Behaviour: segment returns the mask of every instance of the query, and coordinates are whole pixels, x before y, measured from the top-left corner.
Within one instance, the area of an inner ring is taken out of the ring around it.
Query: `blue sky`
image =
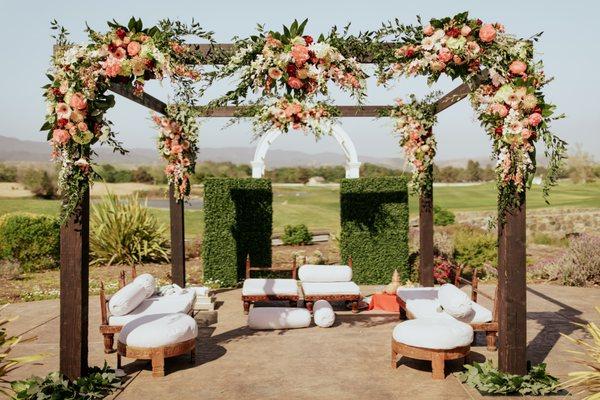
[[[545,31],[535,50],[545,63],[547,75],[557,78],[547,88],[547,98],[569,117],[554,124],[555,131],[572,145],[579,143],[598,160],[600,156],[600,112],[597,108],[600,80],[597,70],[600,62],[597,21],[600,3],[593,1],[457,1],[423,1],[397,2],[374,0],[319,1],[305,0],[300,2],[276,1],[237,1],[223,0],[210,2],[165,0],[87,2],[83,1],[24,1],[0,0],[0,15],[4,16],[0,29],[2,57],[0,64],[0,79],[2,90],[0,98],[0,135],[42,141],[46,138],[38,130],[43,121],[44,109],[40,87],[47,82],[43,72],[48,66],[53,41],[50,37],[49,21],[55,18],[70,30],[72,41],[83,41],[85,22],[97,30],[106,30],[105,20],[114,19],[125,22],[132,16],[141,17],[148,26],[166,17],[189,22],[193,17],[207,29],[215,31],[217,41],[227,42],[233,35],[246,36],[252,34],[257,21],[271,28],[277,28],[295,19],[310,18],[306,32],[315,36],[335,25],[342,26],[351,21],[353,31],[376,29],[382,21],[398,17],[403,23],[416,23],[416,14],[427,20],[432,17],[442,17],[468,10],[472,16],[490,22],[503,22],[510,33],[523,37]],[[436,129],[439,145],[438,157],[442,160],[472,157],[487,157],[491,144],[476,121],[468,103],[464,101],[441,113]],[[391,132],[389,120],[343,119],[343,125],[355,142],[359,155],[388,157],[401,155],[397,140]],[[126,146],[153,148],[156,136],[146,109],[123,98],[117,98],[117,105],[109,114]],[[200,147],[252,146],[250,124],[244,123],[222,130],[227,121],[214,119],[202,125]],[[435,89],[447,91],[460,83],[444,79],[430,89],[423,79],[400,80],[392,89],[378,88],[373,80],[369,81],[369,104],[390,104],[394,98],[414,93],[421,95]],[[299,133],[291,133],[280,138],[273,148],[296,149],[311,153],[340,150],[330,137],[318,142]],[[153,82],[147,85],[148,92],[166,100],[169,89]],[[339,104],[351,104],[351,99],[336,95]],[[210,94],[225,90],[226,85],[218,85]]]

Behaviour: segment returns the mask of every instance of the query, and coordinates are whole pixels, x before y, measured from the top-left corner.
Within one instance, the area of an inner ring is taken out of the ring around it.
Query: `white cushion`
[[[348,282],[352,280],[352,269],[346,265],[312,265],[308,264],[300,267],[298,273],[299,280],[306,282]]]
[[[297,281],[293,279],[264,279],[253,278],[244,280],[242,291],[242,295],[246,296],[275,295],[298,295],[298,288]]]
[[[145,273],[141,275],[140,275],[135,278],[133,282],[140,284],[144,289],[145,290],[146,298],[148,298],[156,293],[156,284],[155,279],[151,274]]]
[[[145,348],[153,348],[175,344],[196,338],[198,333],[196,320],[188,315],[180,313],[166,314],[150,315],[139,318],[126,324],[121,331],[118,338],[119,342],[123,343],[129,346]]]
[[[492,312],[478,303],[473,302],[471,311],[464,316],[459,318],[455,318],[445,312],[440,305],[437,299],[410,299],[406,301],[406,309],[415,319],[437,317],[451,319],[455,319],[467,323],[482,323],[491,322],[493,317]]]
[[[360,295],[360,288],[353,282],[302,282],[302,289],[305,296],[332,295]]]
[[[447,283],[441,286],[438,290],[438,300],[444,311],[456,318],[462,318],[469,314],[472,310],[472,302],[467,294],[452,284]]]
[[[195,299],[195,291],[186,289],[184,293],[178,295],[162,296],[153,296],[147,299],[144,299],[136,308],[126,315],[119,316],[111,315],[109,318],[109,325],[118,326],[124,325],[129,322],[141,317],[160,314],[181,313],[188,313],[192,307]]]
[[[331,305],[328,301],[324,300],[319,300],[314,303],[313,312],[313,316],[315,324],[320,327],[330,327],[334,324],[335,320],[335,314]]]
[[[135,309],[146,297],[146,292],[144,287],[138,283],[132,282],[119,290],[109,299],[109,310],[112,315],[118,315],[116,316],[124,315]]]
[[[250,311],[248,317],[248,326],[252,329],[288,329],[308,327],[311,322],[311,317],[310,313],[307,309],[303,308],[266,307],[253,307]]]
[[[434,287],[415,287],[409,288],[401,287],[397,289],[397,296],[404,300],[404,301],[416,299],[437,299],[437,292],[438,288]]]
[[[439,318],[424,318],[405,321],[398,324],[393,331],[393,337],[396,341],[410,346],[431,349],[447,350],[470,345],[473,340],[473,330],[470,325],[454,320]]]

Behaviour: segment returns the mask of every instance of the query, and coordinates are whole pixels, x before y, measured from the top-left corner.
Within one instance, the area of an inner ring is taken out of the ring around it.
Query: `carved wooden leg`
[[[486,340],[487,350],[492,351],[496,351],[497,349],[497,332],[492,331],[488,331],[487,333],[486,331]]]
[[[122,365],[121,353],[117,353],[117,364],[116,368],[119,369],[121,369]]]
[[[397,360],[398,354],[395,349],[394,347],[394,343],[392,340],[391,355],[391,367],[394,369],[398,368],[397,367]]]
[[[358,301],[354,301],[351,303],[352,307],[352,313],[356,314],[357,313],[359,312],[358,307]]]
[[[243,302],[244,313],[246,316],[249,312],[250,306],[250,302],[246,301]]]
[[[311,301],[305,301],[305,305],[307,310],[312,313],[313,311],[313,302]]]
[[[293,308],[297,307],[297,301],[293,300],[289,301],[289,303],[290,307],[294,307]]]
[[[155,351],[152,355],[152,361],[151,359],[152,367],[152,373],[153,377],[163,377],[165,374],[164,366],[165,362],[164,355],[162,349]]]
[[[113,353],[116,350],[113,348],[114,344],[114,333],[105,333],[103,334],[104,342],[104,352],[107,354]]]
[[[441,380],[445,379],[444,352],[434,352],[432,355],[432,375],[433,379],[437,380]]]

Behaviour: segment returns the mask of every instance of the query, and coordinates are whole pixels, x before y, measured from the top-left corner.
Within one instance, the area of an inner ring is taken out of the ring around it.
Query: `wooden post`
[[[498,336],[499,346],[498,361],[499,369],[505,372],[523,375],[527,373],[526,334],[526,210],[525,193],[521,197],[519,206],[505,211],[503,220],[498,227],[498,312],[499,332]]]
[[[60,371],[71,380],[75,379],[86,374],[88,369],[88,322],[89,284],[89,189],[88,189],[74,213],[61,227],[60,232],[60,364]]]
[[[425,287],[432,287],[434,283],[433,276],[433,264],[434,260],[433,247],[433,193],[432,189],[426,190],[424,189],[421,193],[419,199],[419,263],[420,270],[419,277],[420,284]],[[432,175],[432,169],[428,172]]]
[[[186,274],[185,267],[185,247],[184,214],[184,205],[183,201],[177,201],[174,195],[174,188],[171,184],[169,188],[170,210],[170,221],[171,243],[171,270],[172,282],[182,287],[185,287],[185,278]]]

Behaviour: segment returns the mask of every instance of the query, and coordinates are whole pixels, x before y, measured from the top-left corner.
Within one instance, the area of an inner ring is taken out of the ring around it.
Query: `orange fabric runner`
[[[371,300],[369,304],[369,310],[379,310],[393,312],[400,312],[400,304],[398,298],[395,294],[381,294],[377,293],[372,295]]]

